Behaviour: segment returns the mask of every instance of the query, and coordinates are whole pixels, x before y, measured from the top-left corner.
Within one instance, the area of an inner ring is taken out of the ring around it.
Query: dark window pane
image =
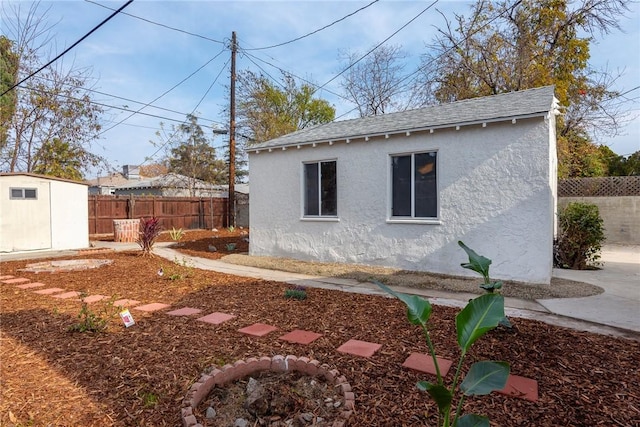
[[[11,188],[11,198],[23,198],[23,196],[22,189],[19,189]]]
[[[26,189],[24,190],[25,194],[24,195],[25,199],[36,199],[36,189]]]
[[[411,216],[411,156],[397,156],[392,158],[392,216]]]
[[[304,215],[319,215],[319,193],[318,170],[318,163],[304,164],[305,196]]]
[[[415,172],[414,176],[415,180],[415,217],[437,217],[437,196],[436,173],[436,152],[432,153],[427,153],[415,154]]]
[[[321,163],[321,215],[330,215],[334,216],[337,215],[337,191],[336,168],[336,161],[331,162],[325,162]]]

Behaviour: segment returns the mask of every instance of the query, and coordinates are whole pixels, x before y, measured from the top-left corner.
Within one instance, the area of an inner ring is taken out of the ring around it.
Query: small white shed
[[[493,277],[536,283],[550,283],[555,225],[557,167],[555,129],[556,102],[553,86],[473,99],[392,114],[336,122],[298,131],[249,148],[251,195],[251,255],[287,257],[310,260],[367,264],[458,275],[473,274],[459,266],[468,259],[456,242],[460,241],[493,260],[491,272]]]
[[[84,183],[47,176],[25,173],[1,173],[0,178],[0,252],[12,252],[38,250],[60,250],[86,248],[89,246],[88,213],[88,187]]]

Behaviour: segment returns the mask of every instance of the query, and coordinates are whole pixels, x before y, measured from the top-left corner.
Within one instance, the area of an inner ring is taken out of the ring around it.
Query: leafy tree
[[[608,146],[600,146],[599,150],[604,160],[607,164],[608,176],[640,176],[640,150],[626,157],[616,154]]]
[[[91,165],[98,166],[100,159],[92,154],[87,152],[81,148],[55,138],[45,143],[37,153],[38,157],[35,161],[33,171],[35,173],[54,176],[78,181],[84,179],[80,172],[84,165]]]
[[[248,144],[266,141],[291,132],[311,126],[329,122],[335,118],[335,109],[325,100],[314,98],[315,89],[308,84],[298,85],[292,76],[284,73],[280,88],[263,75],[249,71],[245,71],[238,74],[237,97],[237,126],[238,134],[248,140]]]
[[[477,0],[470,17],[456,16],[454,23],[448,22],[445,28],[439,30],[433,52],[424,58],[423,63],[425,90],[423,102],[445,102],[520,90],[552,84],[556,85],[556,95],[564,114],[557,119],[557,131],[560,177],[591,176],[603,173],[602,159],[597,159],[597,147],[592,143],[590,135],[596,132],[613,135],[618,131],[620,112],[619,93],[610,89],[616,77],[588,69],[589,45],[597,33],[606,33],[619,27],[617,21],[628,8],[629,0],[582,0],[576,5],[566,0]],[[585,153],[590,157],[584,161]]]
[[[13,42],[3,35],[0,38],[0,93],[3,93],[12,87],[17,80],[18,68],[18,57],[13,48]],[[15,91],[10,91],[0,97],[0,151],[7,145],[7,135],[11,118],[15,111],[17,98]]]
[[[14,172],[20,171],[29,172],[42,171],[49,174],[62,173],[66,176],[82,176],[82,172],[102,161],[100,157],[90,152],[91,144],[98,136],[100,129],[99,118],[103,109],[92,102],[87,86],[91,75],[87,69],[65,68],[64,61],[60,60],[43,70],[10,92],[15,99],[15,108],[8,123],[6,143],[0,145],[0,170]],[[46,22],[46,11],[41,14],[38,2],[31,3],[27,12],[22,12],[20,2],[11,6],[3,6],[3,30],[12,44],[10,50],[17,58],[17,81],[30,75],[40,68],[46,61],[52,39],[52,27]],[[69,154],[75,156],[78,161],[68,161]],[[57,149],[64,149],[63,153],[51,153]],[[55,166],[54,161],[61,161]]]
[[[168,168],[165,164],[161,163],[151,163],[153,164],[141,165],[140,168],[140,175],[146,177],[153,177],[163,175],[169,172]]]
[[[361,117],[377,115],[397,111],[401,111],[411,107],[415,107],[416,100],[414,95],[418,93],[418,89],[411,87],[412,80],[408,80],[404,72],[405,66],[403,62],[408,56],[400,46],[381,46],[375,50],[361,61],[358,52],[345,54],[349,68],[343,76],[341,84],[346,96],[356,104]]]
[[[161,130],[156,133],[160,141],[160,145],[167,147],[167,163],[169,172],[183,175],[189,178],[189,189],[192,197],[196,191],[195,186],[196,180],[200,180],[215,184],[222,184],[228,182],[228,173],[226,161],[216,158],[215,149],[212,143],[213,138],[207,137],[198,122],[196,116],[189,114],[185,123],[172,127],[171,135],[167,134],[161,122]]]

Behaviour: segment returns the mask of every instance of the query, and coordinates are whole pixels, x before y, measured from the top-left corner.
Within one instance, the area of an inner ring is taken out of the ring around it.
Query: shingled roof
[[[555,109],[554,86],[547,86],[538,88],[471,99],[406,111],[362,118],[333,122],[297,131],[250,147],[250,151],[273,148],[352,139],[461,126],[480,123],[495,122],[546,115]]]

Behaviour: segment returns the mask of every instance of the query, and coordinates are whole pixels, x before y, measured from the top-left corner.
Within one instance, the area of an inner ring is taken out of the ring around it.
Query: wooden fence
[[[125,196],[89,195],[88,203],[89,217],[89,234],[110,234],[114,233],[113,220],[118,219],[130,219],[156,217],[160,219],[163,229],[168,230],[173,228],[192,229],[204,229],[221,228],[227,226],[227,198],[173,197]]]

